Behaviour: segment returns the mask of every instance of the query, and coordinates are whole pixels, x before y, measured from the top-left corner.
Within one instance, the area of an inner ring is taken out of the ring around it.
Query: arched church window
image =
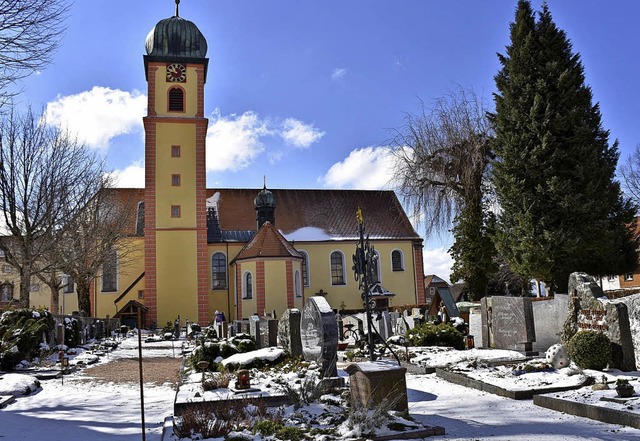
[[[307,252],[303,251],[299,251],[303,259],[301,263],[302,277],[302,281],[303,285],[307,287],[310,286],[309,260],[309,257]]]
[[[251,272],[246,272],[243,277],[243,284],[242,289],[243,295],[243,299],[252,299],[253,286],[252,285],[252,276]]]
[[[184,92],[180,87],[174,87],[169,90],[169,111],[175,111],[184,112]]]
[[[330,257],[331,271],[331,285],[346,285],[345,274],[344,255],[339,251],[332,252]]]
[[[227,285],[227,271],[226,256],[221,252],[216,252],[212,257],[212,289],[226,289]]]
[[[118,268],[117,254],[115,249],[111,249],[105,257],[102,269],[102,292],[113,292],[117,291],[117,280]]]
[[[392,271],[404,271],[404,267],[403,256],[402,251],[398,250],[393,250],[391,255],[392,265]]]
[[[0,286],[0,302],[8,303],[9,302],[13,299],[13,287],[14,286],[9,283],[5,283],[1,285]]]
[[[302,297],[302,292],[301,281],[300,272],[296,269],[294,277],[294,281],[295,297],[298,298]]]
[[[136,235],[140,236],[144,235],[145,213],[145,202],[141,200],[138,204],[137,208],[136,223]]]

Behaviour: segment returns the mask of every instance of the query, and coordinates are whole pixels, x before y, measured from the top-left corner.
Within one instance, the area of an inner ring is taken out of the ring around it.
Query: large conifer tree
[[[556,27],[546,4],[542,8],[537,21],[529,1],[519,0],[514,21],[511,25],[511,42],[504,55],[498,55],[502,68],[496,76],[495,113],[490,116],[495,133],[493,182],[501,209],[496,237],[497,248],[509,265],[517,274],[546,281],[562,293],[566,290],[569,274],[574,271],[583,271],[595,275],[623,273],[636,267],[636,254],[629,228],[634,219],[634,207],[624,198],[614,175],[618,158],[617,141],[610,145],[608,131],[603,128],[598,104],[592,104],[592,92],[586,84],[579,54],[573,53],[571,43],[564,32]]]

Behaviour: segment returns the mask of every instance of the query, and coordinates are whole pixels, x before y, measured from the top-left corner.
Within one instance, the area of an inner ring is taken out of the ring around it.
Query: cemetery
[[[449,303],[447,323],[439,323],[438,317],[429,316],[427,308],[412,307],[348,314],[336,310],[321,296],[308,297],[302,310],[288,309],[278,318],[257,316],[232,322],[213,322],[208,326],[190,325],[151,332],[143,331],[145,339],[110,322],[108,326],[87,322],[67,328],[77,330],[75,347],[57,345],[60,325],[43,314],[54,325],[41,335],[50,349],[49,358],[22,360],[11,368],[5,363],[0,381],[1,405],[8,410],[23,398],[49,387],[49,382],[67,381],[95,364],[102,365],[118,358],[123,346],[135,349],[138,336],[146,358],[162,347],[183,361],[169,419],[164,424],[162,440],[191,439],[189,433],[209,433],[208,438],[244,439],[242,433],[286,439],[297,435],[325,439],[373,437],[378,440],[436,437],[447,434],[447,427],[428,423],[438,416],[435,409],[416,419],[414,381],[442,381],[518,401],[527,401],[550,412],[559,412],[640,429],[640,394],[637,331],[640,319],[637,294],[617,300],[606,299],[598,285],[587,274],[573,273],[570,280],[571,294],[545,299],[502,297],[486,298],[469,311],[467,324],[445,293],[440,293]],[[601,338],[606,342],[605,359],[584,357],[584,347]],[[370,360],[368,325],[377,338],[372,338],[375,359]]]

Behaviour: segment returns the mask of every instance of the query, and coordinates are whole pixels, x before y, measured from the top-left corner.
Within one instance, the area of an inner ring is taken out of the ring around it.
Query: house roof
[[[358,208],[362,209],[366,232],[372,239],[399,239],[422,240],[411,224],[394,192],[387,190],[322,190],[269,189],[275,198],[276,205],[275,218],[275,228],[290,242],[342,240],[357,240],[359,236],[356,212]],[[256,211],[253,201],[263,188],[241,189],[230,188],[226,189],[207,189],[207,206],[213,208],[214,222],[209,222],[210,228],[216,230],[208,232],[209,242],[249,242],[257,231]],[[144,201],[144,189],[129,189],[119,188],[110,190],[118,193],[123,201]],[[135,231],[137,203],[131,204],[131,231]]]
[[[424,281],[425,287],[433,286],[437,286],[448,287],[449,285],[447,282],[438,276],[433,274],[431,275],[426,275]]]
[[[274,227],[270,222],[265,222],[251,241],[247,243],[234,259],[234,261],[261,257],[292,257],[302,259],[300,254]]]

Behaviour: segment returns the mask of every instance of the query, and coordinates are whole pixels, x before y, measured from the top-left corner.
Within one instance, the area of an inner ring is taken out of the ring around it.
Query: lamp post
[[[356,246],[356,251],[353,257],[353,267],[355,280],[359,282],[359,287],[362,291],[361,296],[364,302],[367,320],[369,357],[370,361],[375,361],[375,356],[372,327],[372,314],[370,302],[370,288],[377,257],[373,245],[372,246],[367,235],[365,239],[365,226],[361,210],[359,207],[356,213],[359,231],[359,240]]]

